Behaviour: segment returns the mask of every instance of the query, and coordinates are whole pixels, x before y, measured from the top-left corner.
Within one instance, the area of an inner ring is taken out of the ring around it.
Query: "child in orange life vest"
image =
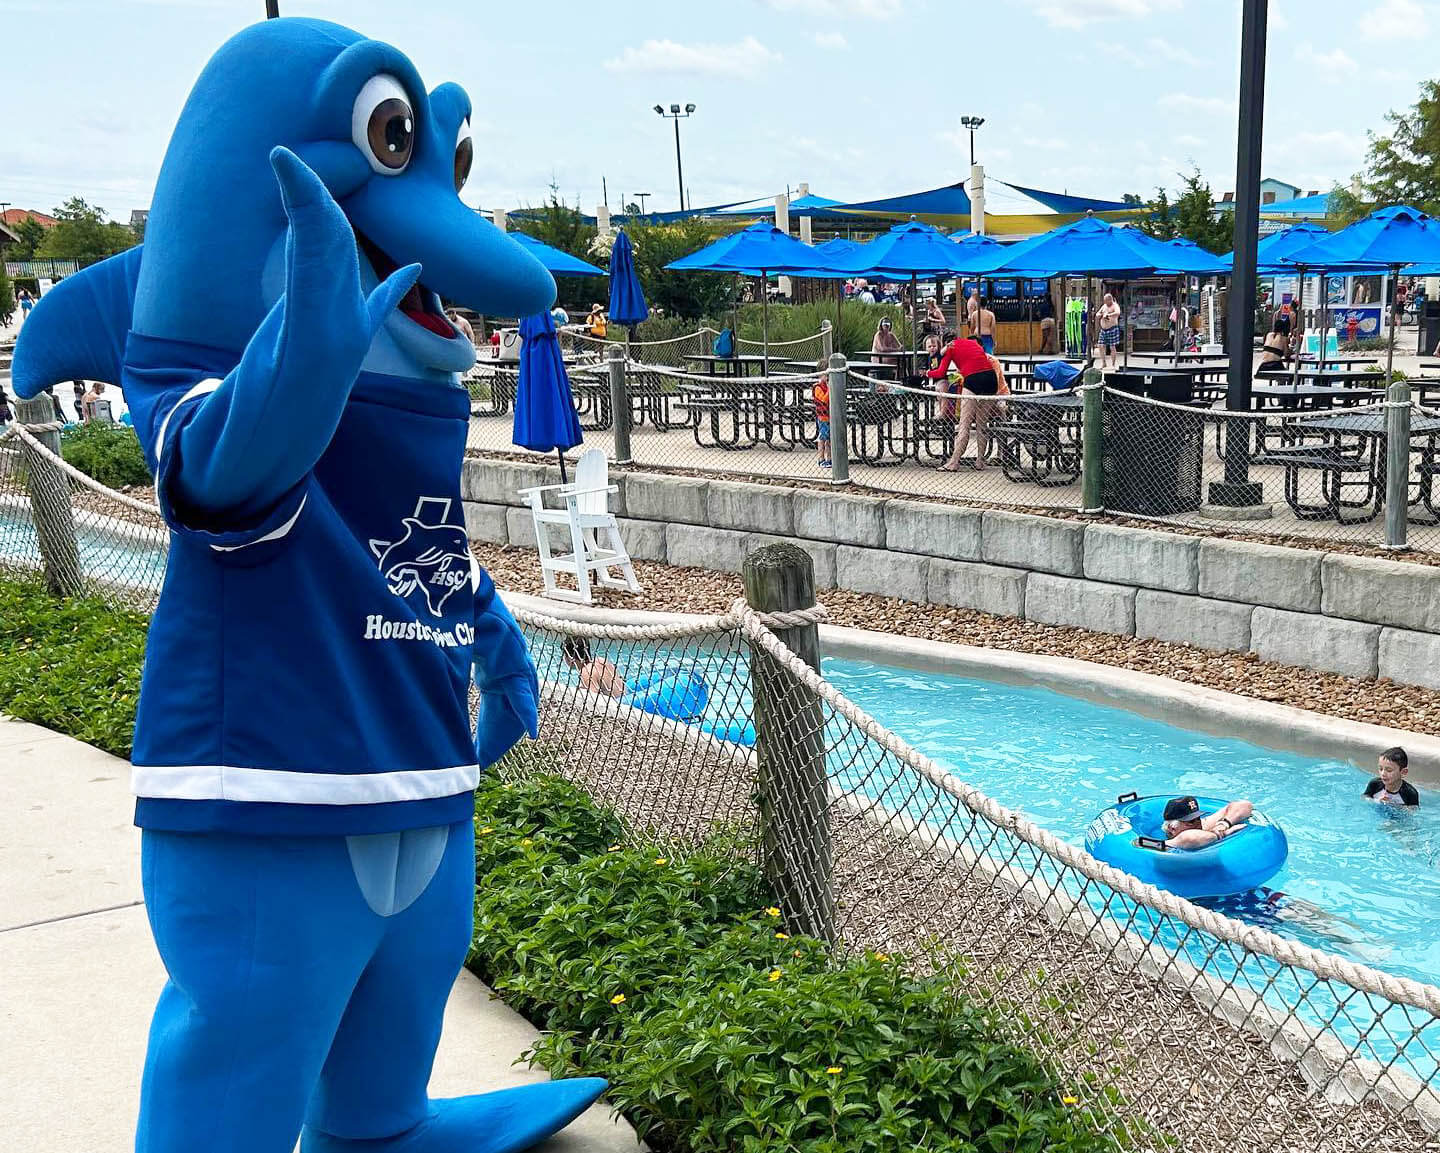
[[[813,386],[812,394],[817,430],[818,464],[821,469],[831,468],[830,405],[830,390],[827,376],[822,373]]]

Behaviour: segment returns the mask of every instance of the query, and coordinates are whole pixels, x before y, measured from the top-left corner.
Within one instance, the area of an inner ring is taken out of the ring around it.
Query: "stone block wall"
[[[1264,659],[1309,668],[1440,688],[1440,567],[1091,522],[731,481],[622,472],[610,478],[620,489],[610,502],[634,558],[735,573],[752,550],[777,539],[789,539],[811,553],[820,588],[838,587],[916,601],[1227,651],[1254,651]],[[518,489],[559,482],[555,465],[469,458],[462,481],[467,529],[474,540],[534,547],[533,524]]]

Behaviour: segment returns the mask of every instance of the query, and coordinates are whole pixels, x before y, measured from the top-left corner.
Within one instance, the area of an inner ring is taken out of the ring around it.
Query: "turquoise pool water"
[[[824,675],[848,698],[951,773],[1079,847],[1091,817],[1126,792],[1248,797],[1287,831],[1290,857],[1263,897],[1212,903],[1219,911],[1395,974],[1440,984],[1440,793],[1422,788],[1422,809],[1401,811],[1369,802],[1361,794],[1371,772],[1340,760],[1317,760],[1189,730],[1055,692],[834,658],[824,660]],[[1118,919],[1137,918],[1135,927],[1216,977],[1236,980],[1273,1004],[1291,1006],[1307,1023],[1330,1028],[1377,1060],[1399,1059],[1399,1067],[1423,1079],[1436,1074],[1440,1032],[1423,1013],[1389,1009],[1377,1030],[1374,1008],[1353,1000],[1340,1006],[1345,991],[1304,985],[1266,961],[1243,957],[1131,905],[1090,894],[1092,907]],[[937,821],[933,788],[891,757],[863,776],[847,768],[855,732],[832,720],[830,774],[838,783],[933,824]],[[707,714],[713,719],[749,714],[746,657],[720,648],[699,651],[694,644],[645,652],[613,646],[606,652],[626,673],[652,667],[655,660],[698,663],[717,690]],[[547,640],[534,640],[546,676],[566,676]],[[1059,872],[1039,858],[1022,865],[1053,877]]]

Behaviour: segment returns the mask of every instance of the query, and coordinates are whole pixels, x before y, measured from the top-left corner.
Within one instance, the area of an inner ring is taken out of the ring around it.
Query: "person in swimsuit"
[[[999,402],[996,397],[1008,393],[1002,366],[996,358],[986,353],[977,337],[954,340],[944,351],[939,364],[925,374],[929,379],[941,381],[953,366],[962,380],[961,402],[954,449],[949,459],[939,467],[939,471],[958,472],[968,446],[972,427],[975,434],[977,451],[973,466],[977,471],[985,469],[985,460],[988,450],[988,424]]]
[[[1210,814],[1203,813],[1196,798],[1192,796],[1181,796],[1167,802],[1163,814],[1167,848],[1189,850],[1208,848],[1243,828],[1253,812],[1253,804],[1247,800],[1231,801],[1217,812]]]
[[[614,698],[622,698],[626,691],[626,684],[613,663],[602,657],[594,657],[586,640],[579,637],[569,637],[562,644],[562,655],[566,665],[578,672],[581,686],[588,691]]]
[[[1115,366],[1117,362],[1116,354],[1123,341],[1123,331],[1121,325],[1121,310],[1111,293],[1105,293],[1102,305],[1097,314],[1099,333],[1097,342],[1101,350],[1102,368]]]
[[[1378,775],[1368,783],[1364,795],[1376,803],[1418,808],[1420,804],[1419,794],[1415,786],[1404,779],[1408,771],[1408,756],[1402,747],[1394,747],[1381,754],[1378,760]]]

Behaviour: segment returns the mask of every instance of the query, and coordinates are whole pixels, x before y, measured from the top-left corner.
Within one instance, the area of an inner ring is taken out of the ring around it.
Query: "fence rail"
[[[1060,392],[1037,387],[1029,362],[1012,362],[1007,392],[983,397],[911,377],[908,383],[855,369],[841,358],[787,357],[772,346],[767,375],[752,360],[693,360],[683,367],[631,349],[613,379],[607,363],[578,364],[571,375],[587,446],[601,445],[618,463],[786,482],[851,484],[880,493],[1005,508],[1100,513],[1170,524],[1192,532],[1252,536],[1389,551],[1440,552],[1440,413],[1416,404],[1406,383],[1371,388],[1364,373],[1345,385],[1295,385],[1290,376],[1257,379],[1255,412],[1226,411],[1222,384],[1198,369],[1182,404],[1122,386],[1113,375],[1087,399],[1084,385]],[[474,452],[509,452],[513,371],[482,364],[471,377],[476,393],[504,392],[496,403],[477,403],[468,443]],[[829,397],[816,388],[823,376]]]
[[[1011,1023],[1017,1042],[1037,1048],[1072,1088],[1073,1101],[1125,1147],[1160,1151],[1199,1143],[1236,1149],[1398,1153],[1440,1147],[1440,988],[1392,975],[1188,903],[1109,868],[924,756],[849,700],[817,670],[816,612],[802,599],[777,616],[747,571],[751,599],[719,617],[634,626],[582,622],[516,609],[541,676],[543,760],[625,815],[635,832],[690,846],[716,837],[766,868],[790,925],[831,939],[841,950],[879,950],[898,955],[916,972],[935,974]],[[163,574],[168,534],[150,502],[109,490],[63,465],[42,423],[0,434],[0,562],[13,570],[44,573],[55,590],[143,608],[153,607]],[[615,664],[626,683],[698,676],[706,701],[687,721],[658,715],[639,702],[583,690],[565,652],[577,640]],[[776,546],[751,556],[752,568]]]

